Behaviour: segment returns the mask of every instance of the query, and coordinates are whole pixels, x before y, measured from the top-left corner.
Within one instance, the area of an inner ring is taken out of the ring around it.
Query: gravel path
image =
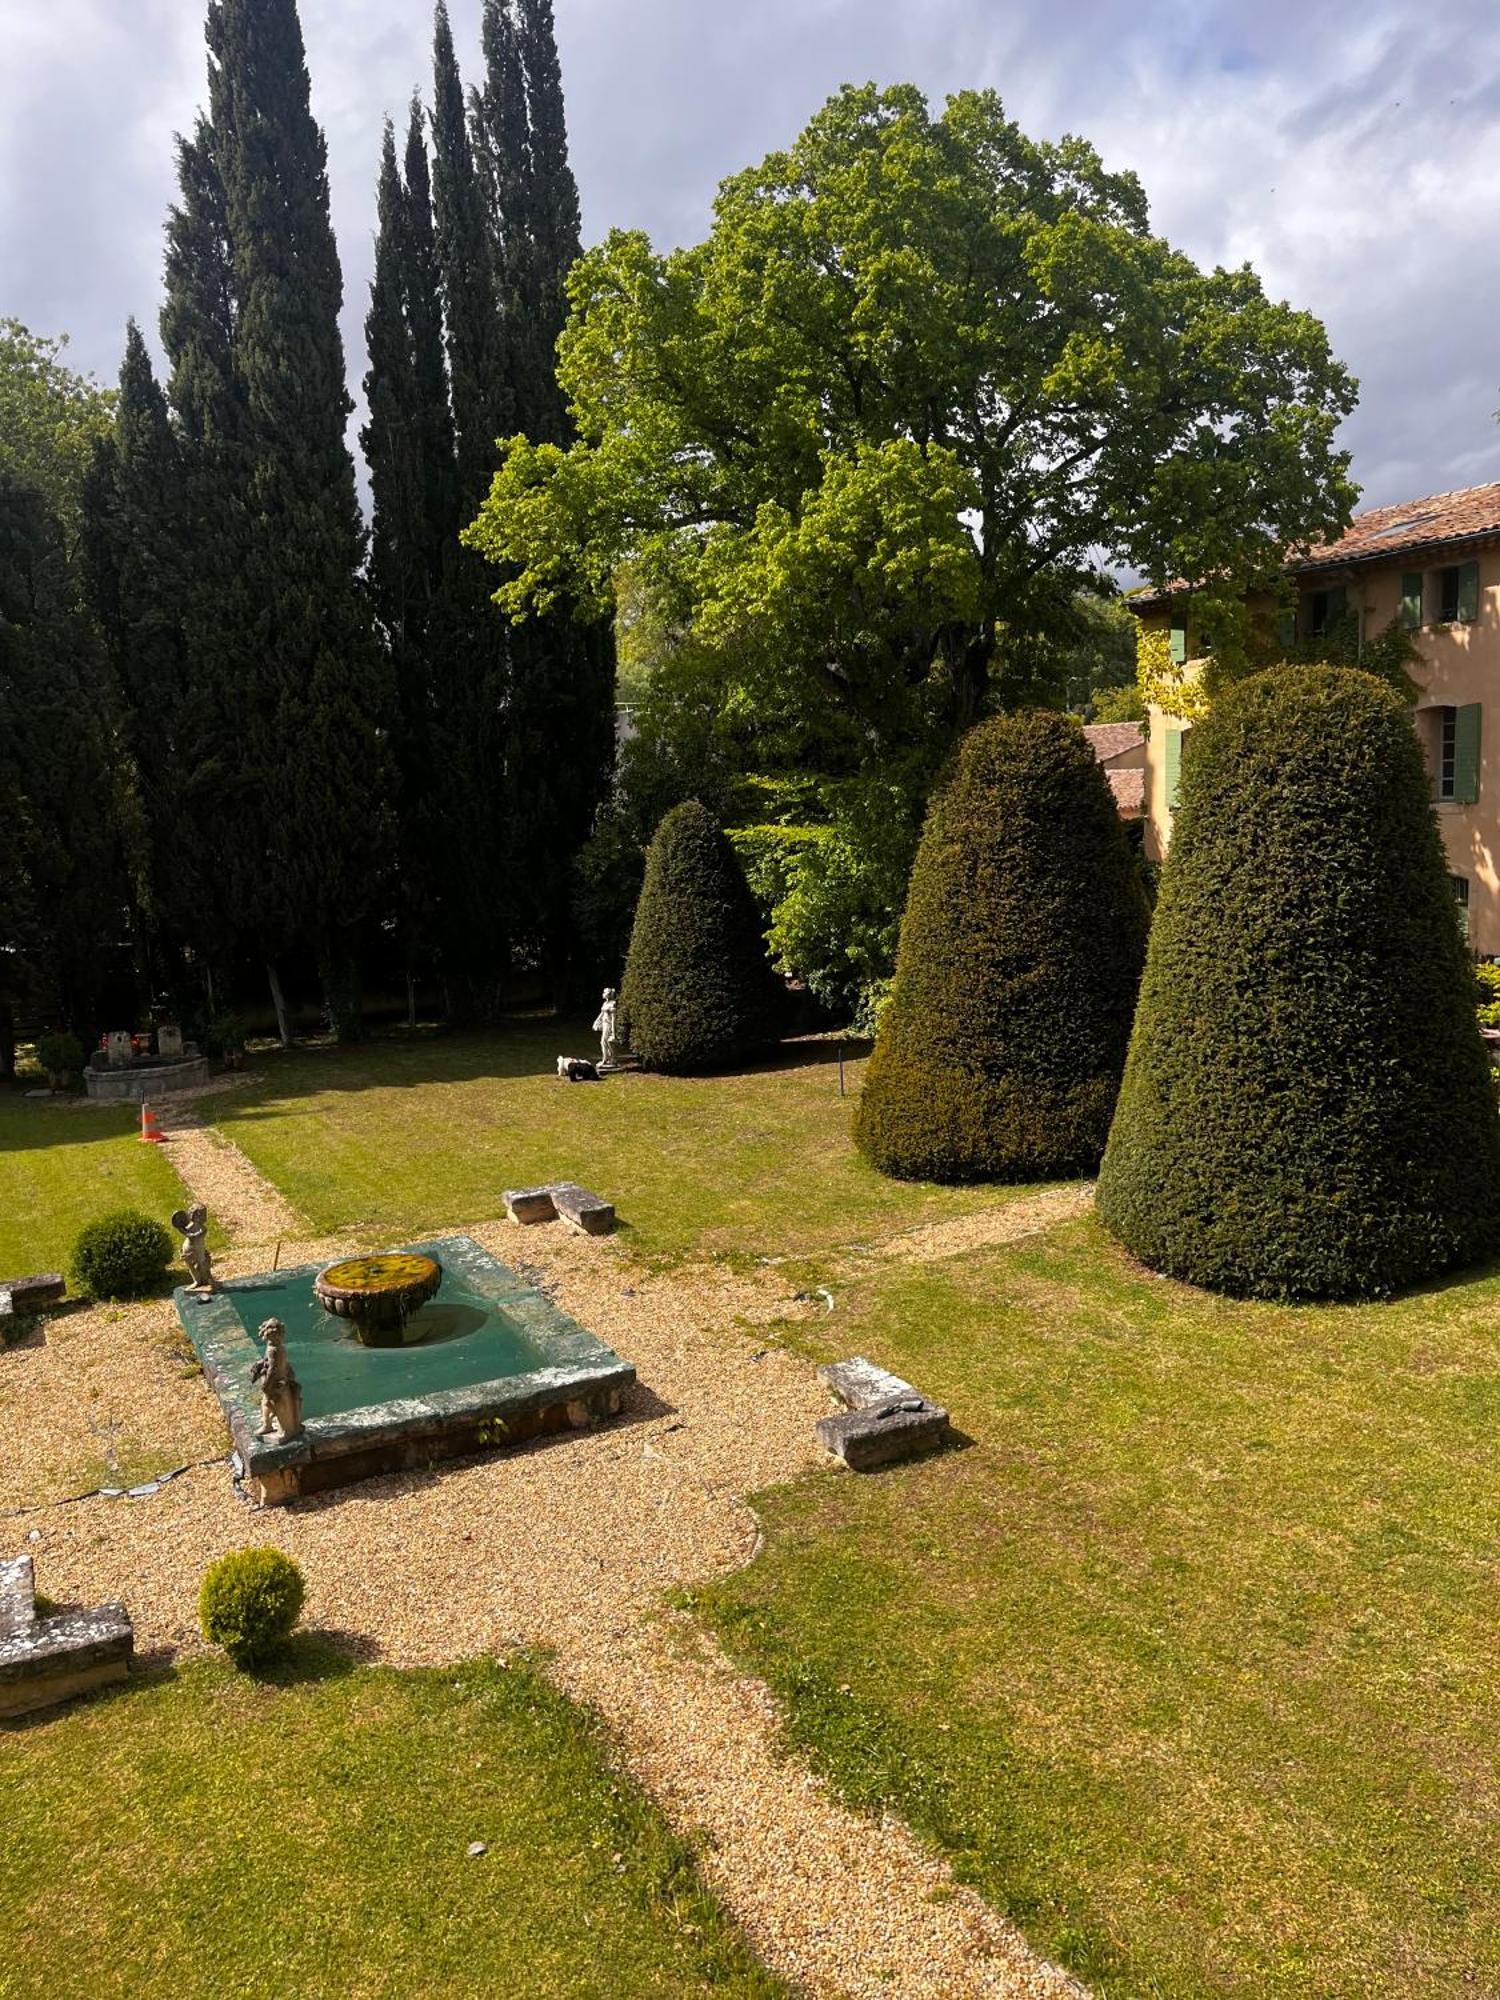
[[[718,1264],[649,1275],[630,1262],[620,1241],[577,1238],[558,1225],[522,1230],[502,1222],[474,1228],[477,1240],[542,1283],[562,1306],[637,1365],[639,1380],[617,1425],[434,1471],[395,1474],[279,1509],[252,1512],[235,1496],[224,1463],[196,1467],[145,1501],[93,1498],[0,1523],[0,1555],[25,1546],[36,1558],[40,1588],[59,1602],[125,1598],[144,1654],[196,1650],[196,1589],[205,1563],[229,1548],[273,1542],[298,1559],[308,1577],[306,1624],[341,1635],[361,1656],[428,1665],[531,1645],[552,1650],[560,1682],[606,1715],[630,1764],[680,1829],[704,1842],[704,1869],[767,1963],[815,1996],[1054,2000],[1081,1993],[892,1818],[876,1823],[851,1812],[782,1748],[777,1709],[765,1686],[732,1670],[687,1620],[662,1617],[662,1598],[752,1560],[760,1533],[745,1496],[824,1464],[812,1426],[829,1405],[810,1365],[776,1345],[776,1326],[805,1312],[771,1269],[737,1274]],[[52,1460],[94,1435],[101,1409],[133,1410],[154,1448],[190,1462],[226,1442],[211,1392],[174,1354],[174,1309],[160,1300],[125,1309],[96,1307],[50,1324],[45,1343],[7,1358],[3,1417],[10,1441],[45,1433]],[[263,1267],[271,1240],[284,1238],[283,1263],[311,1262],[357,1244],[296,1241],[305,1225],[232,1145],[185,1113],[171,1127],[170,1146],[181,1175],[233,1239],[216,1265],[227,1276]],[[0,1501],[53,1490],[9,1454]],[[1039,1218],[1069,1211],[1045,1195],[1027,1204]],[[896,1240],[933,1243],[952,1223]]]
[[[844,1276],[855,1276],[875,1262],[933,1263],[976,1250],[1012,1242],[1085,1212],[1093,1201],[1093,1182],[1068,1184],[970,1215],[926,1225],[884,1239],[843,1260],[841,1267]]]

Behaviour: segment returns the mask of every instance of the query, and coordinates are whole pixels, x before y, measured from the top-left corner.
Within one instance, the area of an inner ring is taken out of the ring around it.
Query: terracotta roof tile
[[[1100,763],[1108,764],[1115,757],[1139,749],[1144,741],[1144,725],[1139,722],[1130,722],[1086,725],[1083,731]]]
[[[1105,773],[1121,817],[1133,817],[1144,812],[1146,771],[1143,767],[1108,770]]]
[[[1290,559],[1289,568],[1299,571],[1357,561],[1386,558],[1435,545],[1500,534],[1500,486],[1499,482],[1445,492],[1396,505],[1367,510],[1355,516],[1347,533],[1332,542],[1311,547]]]

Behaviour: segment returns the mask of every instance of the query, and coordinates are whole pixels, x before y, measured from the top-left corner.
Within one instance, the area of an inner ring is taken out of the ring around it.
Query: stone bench
[[[133,1650],[133,1627],[123,1605],[112,1601],[91,1611],[38,1618],[35,1609],[34,1571],[31,1556],[0,1563],[0,1720],[12,1719],[126,1678]]]
[[[577,1183],[553,1183],[537,1188],[505,1191],[503,1196],[509,1220],[526,1225],[561,1219],[578,1232],[594,1235],[608,1235],[616,1227],[615,1207]]]
[[[845,1361],[820,1367],[819,1376],[843,1407],[839,1413],[820,1420],[816,1427],[820,1443],[852,1469],[864,1471],[940,1448],[948,1440],[949,1412],[927,1401],[912,1385],[858,1356]]]

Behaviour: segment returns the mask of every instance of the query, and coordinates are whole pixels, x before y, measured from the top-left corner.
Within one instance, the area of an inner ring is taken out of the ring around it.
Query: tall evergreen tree
[[[112,953],[126,965],[128,886],[120,838],[121,767],[114,738],[115,702],[94,625],[84,609],[78,572],[61,521],[42,493],[0,467],[0,1043],[0,1071],[8,1071],[16,1006],[91,1040],[98,1027]]]
[[[138,895],[151,947],[145,954],[152,991],[167,983],[189,1005],[211,997],[213,972],[226,962],[234,932],[219,876],[224,785],[237,759],[233,727],[214,683],[200,672],[189,646],[190,563],[198,527],[185,474],[186,446],[171,424],[166,400],[137,325],[130,321],[122,365],[114,435],[99,444],[84,498],[84,549],[90,594],[122,700],[123,735],[135,780],[127,829],[133,835]],[[184,949],[210,969],[210,992],[202,995],[183,986]]]
[[[491,232],[510,375],[513,424],[536,442],[567,443],[572,431],[556,375],[556,345],[567,315],[566,276],[580,249],[579,201],[569,159],[561,75],[550,0],[487,0],[482,21],[487,80],[475,106],[492,192]],[[564,978],[570,935],[569,873],[572,859],[587,837],[607,788],[613,753],[614,656],[612,634],[603,624],[584,628],[566,607],[512,631],[506,763],[515,852],[510,872],[516,888],[518,930],[532,942],[557,982]]]
[[[366,330],[369,367],[364,386],[371,415],[360,436],[370,470],[373,507],[369,571],[376,616],[393,668],[398,724],[394,741],[398,867],[397,916],[411,994],[420,961],[434,953],[442,935],[452,799],[435,751],[444,727],[437,682],[441,666],[434,643],[448,576],[457,555],[454,444],[448,400],[426,149],[420,105],[413,103],[406,144],[404,182],[390,123],[385,130],[379,184],[375,268]]]
[[[432,196],[435,258],[444,323],[455,450],[454,505],[443,526],[450,557],[433,618],[434,754],[442,773],[448,811],[462,813],[462,838],[448,840],[442,882],[441,953],[450,1006],[457,1013],[484,1016],[498,1004],[510,948],[510,802],[504,776],[509,665],[506,625],[490,601],[491,586],[483,560],[457,543],[458,526],[472,517],[494,471],[497,438],[510,423],[511,405],[486,178],[475,148],[446,7],[440,0],[435,13]]]
[[[250,601],[247,635],[270,669],[269,734],[263,728],[252,776],[272,805],[260,926],[268,947],[308,938],[317,950],[330,1011],[342,1036],[358,1032],[356,941],[361,921],[373,906],[388,847],[388,687],[357,578],[363,538],[344,426],[350,408],[338,320],[343,284],[330,221],[325,141],[310,109],[310,87],[295,0],[211,0],[208,17],[212,151],[222,189],[233,293],[232,360],[244,400],[245,530],[242,563]]]

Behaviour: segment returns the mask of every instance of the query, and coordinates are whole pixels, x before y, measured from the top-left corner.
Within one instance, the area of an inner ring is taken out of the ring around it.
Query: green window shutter
[[[1346,615],[1347,609],[1347,588],[1343,586],[1336,586],[1328,589],[1325,631]]]
[[[1170,630],[1169,638],[1171,658],[1175,664],[1181,665],[1185,663],[1187,658],[1187,632],[1185,626],[1172,626]]]
[[[1454,801],[1473,805],[1478,801],[1481,728],[1481,704],[1474,703],[1457,707],[1455,714]]]
[[[1175,811],[1179,805],[1180,791],[1183,731],[1179,729],[1167,729],[1164,739],[1164,766],[1166,803],[1169,810]]]
[[[1479,576],[1477,560],[1463,563],[1459,568],[1458,599],[1458,619],[1463,622],[1475,622],[1478,616]]]
[[[1297,638],[1297,615],[1294,609],[1286,609],[1278,614],[1276,630],[1277,642],[1282,649],[1289,651],[1296,646]]]
[[[1423,621],[1424,576],[1421,572],[1402,574],[1401,581],[1400,619],[1403,627],[1408,631],[1419,629]]]

